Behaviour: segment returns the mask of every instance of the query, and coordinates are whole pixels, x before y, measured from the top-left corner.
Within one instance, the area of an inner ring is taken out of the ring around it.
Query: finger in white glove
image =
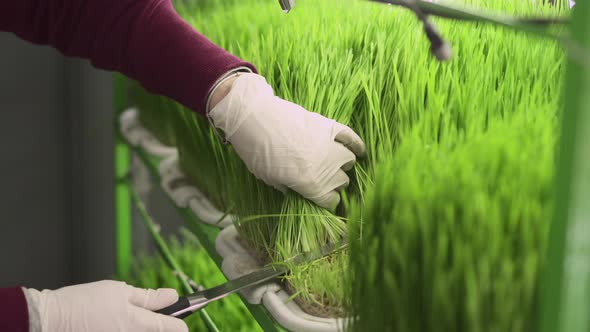
[[[86,332],[119,331],[174,332],[188,332],[188,327],[182,320],[169,316],[158,314],[153,312],[175,303],[178,299],[178,293],[173,289],[160,289],[156,290],[135,288],[122,282],[114,281],[102,281],[91,283],[71,286],[52,291],[46,290],[41,292],[33,289],[26,289],[25,293],[30,311],[38,314],[38,326],[31,326],[31,332]]]
[[[345,172],[353,168],[357,157],[362,157],[365,153],[365,145],[359,136],[350,128],[333,120],[316,113],[310,112],[300,106],[277,97],[263,77],[256,74],[241,74],[234,82],[230,91],[209,113],[214,125],[225,133],[226,139],[233,144],[235,150],[251,172],[266,183],[282,191],[288,188],[297,192],[321,206],[333,210],[340,202],[339,190],[348,185],[349,179]]]

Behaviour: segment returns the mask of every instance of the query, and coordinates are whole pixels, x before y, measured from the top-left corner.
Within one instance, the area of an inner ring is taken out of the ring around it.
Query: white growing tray
[[[139,119],[139,114],[137,108],[129,108],[121,113],[119,122],[120,126],[120,131],[130,144],[134,146],[139,146],[150,154],[160,157],[166,157],[176,153],[177,151],[175,147],[168,146],[163,144],[151,133],[142,125]]]
[[[326,318],[314,316],[306,313],[293,301],[288,301],[290,295],[276,282],[270,282],[241,291],[242,296],[251,304],[263,304],[279,324],[291,331],[312,332],[328,332],[343,331],[345,326],[345,319],[339,318]],[[239,241],[239,234],[233,225],[222,230],[216,239],[216,250],[223,257],[222,268],[223,272],[230,280],[261,268],[260,264],[248,252]]]
[[[159,171],[161,178],[161,185],[166,193],[170,196],[177,206],[184,208],[190,208],[193,212],[201,221],[214,226],[222,228],[232,225],[232,216],[225,214],[217,209],[199,189],[193,185],[179,167],[178,158],[178,153],[176,152],[162,161],[159,166]]]
[[[231,216],[226,214],[225,218],[223,213],[216,209],[213,205],[195,186],[190,183],[178,165],[178,152],[176,148],[164,145],[151,133],[143,126],[139,120],[138,110],[135,108],[130,108],[121,113],[120,118],[120,130],[122,134],[132,146],[139,146],[148,153],[165,159],[159,164],[159,170],[161,177],[161,185],[165,191],[178,207],[185,208],[189,208],[204,222],[208,224],[223,228],[231,224]]]

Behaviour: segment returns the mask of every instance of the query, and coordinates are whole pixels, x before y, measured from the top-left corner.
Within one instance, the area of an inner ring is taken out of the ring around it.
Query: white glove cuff
[[[218,79],[213,85],[208,94],[206,103],[205,112],[207,118],[210,124],[213,128],[216,135],[225,145],[227,142],[223,136],[218,132],[209,114],[210,108],[210,104],[212,97],[217,89],[226,81],[231,78],[239,75],[239,73],[247,72],[248,73],[252,73],[251,69],[247,67],[238,67],[227,72]]]
[[[231,140],[231,138],[249,116],[254,111],[262,105],[270,103],[269,99],[275,98],[272,87],[267,83],[264,77],[256,74],[243,74],[235,80],[231,89],[227,95],[209,112],[209,117],[213,123],[211,124],[223,131],[227,139]]]
[[[42,326],[39,311],[39,304],[40,300],[41,292],[34,289],[28,289],[23,287],[22,289],[26,299],[27,303],[29,322],[29,332],[42,332]]]

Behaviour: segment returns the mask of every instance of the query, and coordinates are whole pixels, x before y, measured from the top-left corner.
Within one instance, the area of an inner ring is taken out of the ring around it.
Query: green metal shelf
[[[184,294],[189,294],[195,291],[188,280],[184,271],[180,266],[172,254],[168,246],[164,240],[160,235],[157,225],[152,219],[139,195],[132,187],[130,190],[133,201],[142,218],[141,218],[145,225],[148,229],[154,241],[162,259],[164,260],[170,269],[174,272],[182,287]],[[198,313],[210,332],[219,332],[218,328],[209,315],[204,307]]]
[[[198,239],[205,250],[221,272],[222,257],[216,252],[215,245],[215,240],[221,229],[202,222],[189,208],[181,208],[177,207],[169,196],[164,193],[168,200],[175,208],[187,227]],[[160,185],[160,175],[158,171],[159,164],[162,159],[149,154],[141,148],[132,146],[128,143],[122,135],[117,134],[119,141],[127,146],[131,153],[137,156],[147,168],[151,177],[157,184],[158,189],[164,192]],[[279,325],[268,311],[263,305],[254,305],[249,303],[240,295],[242,301],[252,315],[257,321],[264,331],[278,332],[286,331],[283,327]],[[131,245],[128,244],[122,245],[125,249]],[[126,223],[123,223],[124,229],[126,229]],[[127,266],[122,269],[128,271]],[[123,207],[123,212],[128,210]],[[128,256],[124,252],[123,256]],[[128,186],[132,185],[128,182]],[[129,258],[124,259],[129,261]]]
[[[549,242],[546,272],[544,277],[543,310],[540,316],[541,332],[581,332],[590,330],[590,246],[589,242],[590,234],[590,160],[590,151],[587,146],[590,139],[590,68],[570,50],[568,54],[568,67],[566,75],[565,104],[563,113],[556,179],[556,197],[554,213]],[[582,47],[586,51],[590,50],[590,3],[586,1],[577,1],[576,8],[573,12],[573,21],[571,27],[572,40]]]

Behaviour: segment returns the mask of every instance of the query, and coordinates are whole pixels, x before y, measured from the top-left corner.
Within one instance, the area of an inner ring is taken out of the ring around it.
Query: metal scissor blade
[[[215,287],[203,291],[203,295],[208,299],[214,301],[241,290],[245,288],[251,287],[272,279],[288,272],[290,270],[285,266],[270,266],[265,268],[264,268],[237,278]]]
[[[313,251],[300,254],[293,257],[281,263],[277,263],[229,281],[221,285],[182,297],[174,304],[157,311],[159,313],[174,316],[179,318],[183,318],[213,302],[246,288],[257,285],[286,273],[294,266],[315,261],[329,255],[348,247],[347,239],[340,242],[326,244]]]
[[[344,241],[335,243],[329,243],[322,246],[313,251],[300,254],[293,257],[280,264],[275,264],[237,278],[229,281],[227,283],[205,290],[202,294],[207,298],[213,300],[222,298],[228,295],[246,288],[257,285],[286,273],[290,270],[290,266],[312,262],[345,248],[348,246],[348,241]]]
[[[416,5],[420,10],[426,14],[443,18],[459,20],[492,23],[510,27],[517,28],[527,24],[534,25],[540,25],[566,24],[570,21],[568,17],[554,16],[526,17],[520,17],[490,12],[475,8],[463,7],[446,2],[440,3],[424,0],[416,0],[412,2],[405,0],[371,0],[369,1],[392,5],[396,5],[409,8],[412,3]]]

